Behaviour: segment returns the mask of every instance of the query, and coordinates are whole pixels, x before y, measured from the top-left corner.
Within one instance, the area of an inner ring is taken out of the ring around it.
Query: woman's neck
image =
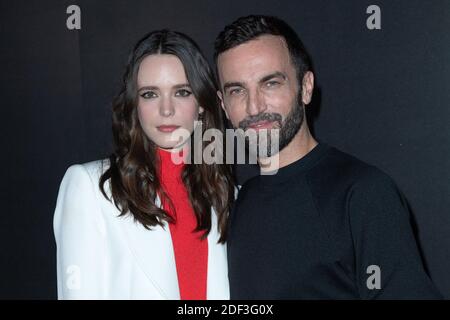
[[[178,150],[157,148],[156,153],[159,159],[159,173],[162,184],[169,182],[177,182],[181,181],[181,175],[185,165],[184,159],[185,155],[182,148]]]

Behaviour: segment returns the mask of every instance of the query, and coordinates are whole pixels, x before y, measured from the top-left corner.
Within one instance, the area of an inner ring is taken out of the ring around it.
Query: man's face
[[[280,129],[280,150],[286,146],[293,138],[300,128],[303,121],[303,103],[309,103],[310,96],[305,100],[303,96],[299,97],[300,86],[296,74],[296,69],[291,60],[287,46],[282,36],[264,35],[255,39],[235,47],[220,54],[217,61],[221,90],[218,94],[227,117],[235,128],[260,130],[261,129]]]

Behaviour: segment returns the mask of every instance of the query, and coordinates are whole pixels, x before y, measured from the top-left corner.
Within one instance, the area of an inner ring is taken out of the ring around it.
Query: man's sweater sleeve
[[[405,200],[393,181],[385,174],[375,168],[371,168],[362,175],[352,187],[348,196],[347,207],[355,253],[355,266],[357,286],[362,299],[438,299],[443,298],[426,273],[412,229],[410,221],[410,213]]]

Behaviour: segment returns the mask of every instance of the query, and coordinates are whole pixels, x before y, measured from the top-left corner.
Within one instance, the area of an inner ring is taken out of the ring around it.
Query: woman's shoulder
[[[104,217],[102,214],[102,203],[100,192],[98,185],[99,178],[108,165],[108,161],[102,160],[97,160],[85,163],[70,165],[66,171],[60,185],[54,215],[53,224],[56,239],[62,239],[65,233],[69,233],[73,230],[80,230],[79,227],[83,227],[84,237],[87,234],[104,234],[105,230]],[[87,230],[94,231],[89,233]],[[76,235],[72,236],[75,240]]]
[[[62,179],[60,186],[60,192],[66,190],[73,194],[75,192],[80,193],[93,193],[92,195],[98,195],[97,189],[98,189],[100,178],[105,171],[109,168],[109,159],[102,159],[79,164],[73,164],[68,167]]]
[[[91,176],[95,178],[99,177],[109,168],[110,162],[108,158],[104,159],[96,160],[80,164],[75,164],[70,167],[81,167]]]
[[[98,182],[102,174],[108,169],[110,164],[109,159],[99,159],[101,160],[96,160],[84,163],[78,164],[73,164],[69,166],[64,175],[64,179],[68,179],[73,180],[81,179],[84,177],[89,177],[93,181]]]

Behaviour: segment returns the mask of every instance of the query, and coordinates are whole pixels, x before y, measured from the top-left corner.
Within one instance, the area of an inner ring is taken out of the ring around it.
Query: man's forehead
[[[218,59],[218,63],[232,59],[241,58],[239,57],[251,59],[252,57],[267,54],[289,55],[288,47],[283,37],[274,35],[263,35],[256,38],[243,43],[238,45],[219,54]]]
[[[218,56],[218,69],[221,80],[228,81],[242,81],[246,79],[237,79],[240,77],[258,79],[275,72],[288,72],[287,68],[291,68],[289,52],[286,44],[283,38],[279,36],[268,35],[264,35],[237,46],[224,52]]]

